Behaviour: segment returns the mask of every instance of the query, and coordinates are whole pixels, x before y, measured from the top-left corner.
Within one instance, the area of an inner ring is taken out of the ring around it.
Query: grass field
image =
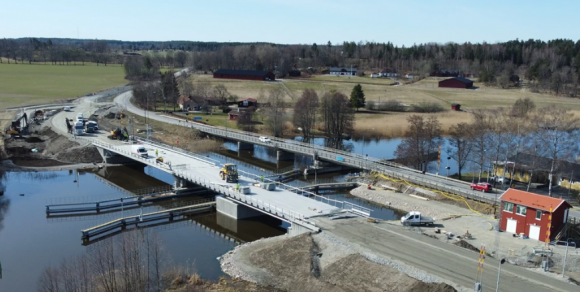
[[[56,101],[63,100],[114,87],[123,85],[128,83],[124,78],[123,68],[119,65],[107,66],[85,63],[85,65],[71,65],[31,64],[25,63],[14,64],[0,63],[0,109],[19,106],[50,103]]]

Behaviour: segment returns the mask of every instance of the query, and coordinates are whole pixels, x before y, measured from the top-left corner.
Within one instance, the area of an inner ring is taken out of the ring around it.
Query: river
[[[0,199],[0,262],[2,266],[2,278],[0,282],[0,291],[35,291],[37,287],[37,278],[47,266],[58,266],[63,259],[71,259],[85,252],[90,243],[83,245],[80,230],[125,216],[155,211],[164,209],[162,204],[146,207],[88,216],[66,216],[46,217],[45,205],[50,204],[94,201],[125,197],[131,195],[126,191],[165,186],[173,183],[173,176],[151,167],[139,170],[128,167],[107,167],[100,170],[86,171],[10,172],[5,174],[2,180],[5,190]],[[161,240],[171,262],[175,265],[192,268],[204,278],[214,280],[224,275],[216,258],[234,248],[237,243],[284,234],[289,224],[266,216],[236,221],[214,212],[196,215],[187,220],[144,229],[157,235]],[[233,143],[224,143],[231,150],[204,154],[217,162],[236,162],[241,170],[268,175],[281,171],[312,164],[311,158],[297,156],[294,162],[277,162],[273,150],[258,146],[252,151],[237,152]],[[397,219],[401,213],[349,195],[348,191],[326,192],[321,195],[358,204],[372,209],[372,217],[388,220]],[[398,140],[378,141],[345,141],[352,144],[353,151],[377,157],[391,158]],[[349,172],[317,175],[317,182],[345,181]],[[301,186],[314,183],[314,177],[301,175],[290,185]],[[218,234],[223,234],[235,241],[228,240]],[[316,139],[314,143],[325,143]]]

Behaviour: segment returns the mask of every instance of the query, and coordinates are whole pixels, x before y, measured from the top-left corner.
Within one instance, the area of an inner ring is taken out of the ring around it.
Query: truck
[[[84,135],[84,123],[79,121],[77,121],[74,126],[74,131],[75,135],[79,136]]]
[[[77,113],[76,121],[79,122],[84,122],[85,120],[83,114],[84,113]]]
[[[146,158],[148,157],[148,153],[145,147],[141,145],[132,145],[132,153],[140,156],[144,158]]]
[[[412,211],[405,215],[405,216],[401,217],[401,224],[408,226],[418,226],[422,225],[429,226],[433,224],[434,224],[434,219],[430,217],[422,216],[420,212],[416,211]]]

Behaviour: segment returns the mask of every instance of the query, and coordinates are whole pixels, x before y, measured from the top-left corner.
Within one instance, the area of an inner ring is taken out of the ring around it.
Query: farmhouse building
[[[252,107],[253,108],[257,108],[258,104],[256,99],[252,98],[248,98],[238,101],[238,108],[248,108]]]
[[[383,70],[379,73],[380,77],[398,77],[399,75],[396,71],[396,70],[389,68]]]
[[[213,78],[236,79],[250,80],[271,81],[275,80],[275,76],[272,72],[268,71],[243,70],[237,70],[219,69],[213,73]]]
[[[500,226],[500,230],[516,234],[522,234],[536,240],[545,241],[547,237],[547,231],[550,230],[550,241],[557,237],[558,233],[562,231],[567,221],[568,215],[568,211],[571,205],[564,200],[536,194],[510,188],[499,198],[501,202]]]
[[[499,176],[505,176],[514,180],[526,183],[530,181],[534,183],[545,184],[549,184],[549,175],[552,163],[552,159],[545,157],[524,153],[519,153],[510,157],[505,161],[497,161],[493,163],[494,173]],[[580,190],[580,164],[564,161],[557,161],[554,166],[554,177],[553,184],[566,188],[570,188],[576,190]]]
[[[355,76],[357,75],[358,69],[353,67],[349,68],[339,67],[330,67],[330,72],[329,70],[330,75],[338,75]]]
[[[460,88],[467,89],[473,87],[473,81],[462,77],[457,77],[449,79],[443,80],[439,82],[438,87],[443,88]]]

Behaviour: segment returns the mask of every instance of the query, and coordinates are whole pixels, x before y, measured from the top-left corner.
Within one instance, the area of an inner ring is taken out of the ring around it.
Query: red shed
[[[456,103],[452,103],[454,104],[451,104],[451,109],[455,111],[459,111],[461,110],[460,108],[460,104]]]
[[[440,81],[438,84],[438,87],[455,88],[461,88],[465,89],[473,87],[473,81],[462,77],[454,77],[456,78],[452,78]]]
[[[499,198],[501,202],[501,209],[500,230],[518,234],[522,233],[532,239],[543,241],[547,238],[548,225],[551,224],[550,233],[550,241],[558,234],[565,225],[568,217],[568,211],[571,205],[564,200],[536,194],[510,188]],[[551,220],[549,219],[550,215],[551,208]]]
[[[214,78],[237,79],[250,80],[273,81],[275,80],[275,76],[272,72],[268,71],[243,70],[238,70],[220,69],[212,73]]]

